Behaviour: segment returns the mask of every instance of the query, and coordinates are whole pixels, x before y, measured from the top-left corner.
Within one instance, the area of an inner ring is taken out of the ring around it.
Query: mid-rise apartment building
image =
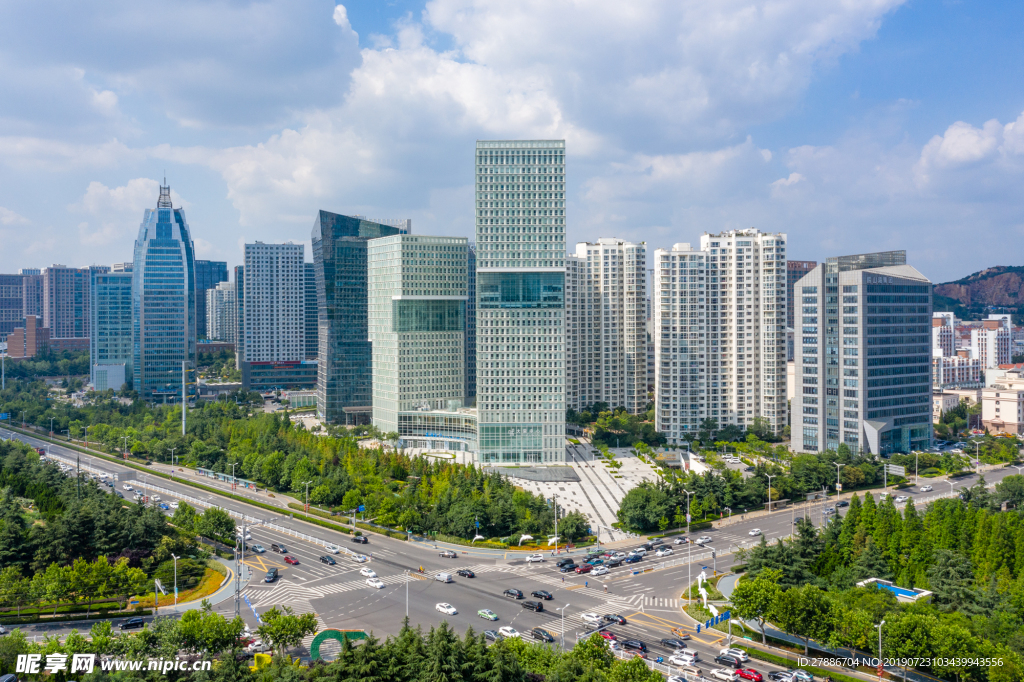
[[[932,438],[931,333],[932,283],[907,263],[904,250],[830,258],[797,283],[794,291],[800,302],[799,340],[795,371],[799,384],[793,406],[793,448],[803,453],[836,450],[842,442],[853,450],[881,454],[928,448]]]
[[[312,231],[312,245],[317,292],[318,320],[317,406],[319,417],[329,423],[354,424],[370,422],[372,414],[372,347],[368,332],[368,243],[370,239],[411,233],[411,222],[407,220],[376,222],[357,216],[347,216],[319,210]]]
[[[231,343],[235,342],[238,329],[237,314],[237,299],[236,284],[232,282],[221,282],[206,292],[206,308],[207,334],[209,339]]]
[[[565,140],[493,140],[477,142],[475,160],[477,272],[477,396],[480,460],[485,463],[558,462],[565,460],[565,402],[566,382],[565,313]]]
[[[467,286],[465,344],[466,384],[464,401],[466,406],[474,406],[476,402],[476,301],[476,250],[475,243],[469,241],[467,255],[468,266],[467,273]]]
[[[701,251],[707,251],[709,353],[708,376],[710,396],[710,414],[720,426],[731,424],[747,429],[760,417],[773,432],[780,433],[787,423],[786,394],[786,317],[787,237],[782,233],[764,233],[752,228],[701,236]]]
[[[583,371],[581,364],[581,315],[580,294],[586,268],[585,262],[570,252],[565,259],[565,330],[566,352],[566,388],[565,395],[567,408],[579,411],[586,407],[580,401],[580,378]]]
[[[40,269],[23,269],[19,271],[22,276],[22,291],[23,289],[22,302],[24,311],[24,315],[33,315],[42,318],[43,314],[43,278]]]
[[[122,385],[132,380],[133,331],[133,310],[132,297],[133,275],[130,269],[126,272],[105,272],[95,271],[90,274],[90,380],[95,390],[121,389]]]
[[[1024,435],[1024,370],[1009,370],[995,384],[982,389],[982,424],[991,434],[1004,433],[1016,435]]]
[[[43,326],[40,317],[33,315],[27,315],[23,321],[22,325],[14,328],[7,338],[7,353],[11,358],[20,359],[28,359],[36,356],[45,350],[49,345],[49,329]]]
[[[43,269],[42,273],[43,289],[43,325],[50,328],[50,338],[89,338],[89,302],[90,268],[73,268],[62,265],[54,265]],[[101,271],[108,268],[97,268]]]
[[[953,313],[949,312],[934,312],[932,318],[932,342],[933,352],[937,351],[943,356],[951,356],[956,354],[957,350],[957,346],[955,340],[955,331],[957,323]]]
[[[300,361],[305,359],[305,286],[304,245],[291,243],[271,244],[258,242],[244,246],[244,362]]]
[[[941,349],[932,347],[932,379],[933,387],[937,389],[964,388],[978,387],[984,385],[984,372],[979,359],[973,357],[970,351],[966,349],[959,350],[956,354],[948,356],[941,355]]]
[[[466,238],[413,235],[396,235],[370,240],[368,246],[368,327],[372,350],[373,424],[383,432],[398,432],[401,413],[462,407],[465,389],[465,326],[468,254]]]
[[[579,330],[572,330],[574,348],[568,352],[570,366],[567,370],[569,393],[578,393],[570,407],[577,409],[597,403],[607,403],[611,409],[624,408],[629,413],[638,414],[647,407],[647,332],[646,244],[636,244],[619,239],[603,238],[595,242],[582,242],[577,244],[574,264],[567,267],[567,288],[573,280],[568,268],[578,269],[573,285],[576,289],[572,303],[579,311],[568,313]]]
[[[990,315],[988,319],[982,321],[980,328],[971,328],[970,333],[970,346],[973,356],[980,360],[983,369],[994,369],[1011,361],[1012,337],[1010,320],[1009,316]]]
[[[693,249],[689,243],[677,243],[670,250],[658,249],[654,253],[653,304],[653,327],[655,366],[655,413],[656,429],[665,434],[670,444],[680,444],[697,431],[703,419],[712,415],[717,419],[727,418],[723,389],[726,379],[718,378],[713,388],[709,381],[710,305],[709,251]],[[716,263],[723,247],[715,245]],[[723,361],[719,356],[716,360],[716,368],[721,370]],[[715,329],[722,327],[715,315]]]

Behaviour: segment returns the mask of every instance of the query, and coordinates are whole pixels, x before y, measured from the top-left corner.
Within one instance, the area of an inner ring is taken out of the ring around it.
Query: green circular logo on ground
[[[318,633],[312,641],[310,651],[312,660],[320,659],[320,648],[323,643],[328,640],[334,640],[343,645],[346,638],[350,640],[365,639],[366,633],[360,630],[350,630],[328,629]]]

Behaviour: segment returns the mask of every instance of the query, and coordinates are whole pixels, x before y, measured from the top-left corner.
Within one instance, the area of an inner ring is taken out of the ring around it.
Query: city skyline
[[[196,257],[240,264],[243,243],[308,241],[306,215],[319,207],[345,214],[410,216],[429,234],[472,237],[471,186],[458,152],[475,139],[566,138],[572,150],[566,195],[568,244],[591,239],[595,233],[665,249],[694,233],[753,228],[790,234],[793,260],[882,248],[909,248],[909,256],[932,281],[949,281],[997,263],[982,250],[954,251],[932,245],[957,241],[968,220],[974,237],[994,241],[1019,234],[1024,215],[1016,190],[1024,173],[1019,73],[990,65],[1017,62],[1024,47],[1011,34],[1024,9],[1004,3],[920,5],[890,0],[865,6],[807,4],[789,0],[769,16],[755,3],[753,21],[732,5],[655,3],[642,17],[621,17],[616,7],[551,5],[531,19],[523,4],[467,6],[460,0],[309,6],[297,12],[269,2],[265,13],[247,16],[241,6],[152,8],[131,33],[172,20],[192,40],[187,53],[214,66],[193,70],[174,49],[135,51],[118,28],[130,18],[114,5],[97,17],[73,12],[55,24],[43,21],[34,7],[4,21],[0,87],[9,106],[0,125],[0,238],[0,273],[57,263],[107,263],[114,246],[128,237],[166,170],[177,191],[173,199],[208,229],[196,237]],[[534,50],[484,30],[488,24],[526,25],[536,19],[535,40],[566,45],[566,50]],[[250,30],[275,37],[258,47],[259,54],[290,55],[268,74],[258,58],[241,60]],[[197,26],[228,26],[215,39]],[[640,60],[616,60],[616,56],[643,52]]]

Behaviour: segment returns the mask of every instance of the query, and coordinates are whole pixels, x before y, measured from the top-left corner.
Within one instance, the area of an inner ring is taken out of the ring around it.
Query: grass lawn
[[[709,601],[725,601],[724,595],[716,588],[717,580],[713,578],[704,582],[703,586],[707,593]],[[690,586],[690,595],[685,589],[682,594],[683,598],[688,598],[699,601],[702,599],[700,593],[699,594],[696,580]]]
[[[190,601],[199,601],[213,594],[218,590],[225,575],[208,566],[203,577],[197,586],[191,589],[179,591],[178,600],[179,604]],[[131,607],[153,608],[154,598],[153,592],[138,596],[138,604],[130,604]],[[159,604],[166,607],[174,604],[173,585],[165,585],[165,589],[169,590],[169,595],[161,595]]]

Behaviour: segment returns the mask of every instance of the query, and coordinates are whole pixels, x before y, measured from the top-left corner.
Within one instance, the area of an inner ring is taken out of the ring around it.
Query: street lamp
[[[687,494],[687,536],[690,532],[690,496],[695,493],[683,489],[683,492]]]
[[[309,505],[308,498],[308,485],[313,482],[311,481],[304,482],[305,488],[305,512],[308,518],[308,509]]]
[[[764,474],[768,480],[768,513],[770,516],[772,504],[771,495],[771,479],[779,475],[770,475]]]
[[[51,424],[50,425],[50,431],[49,431],[51,438],[53,435],[53,425],[54,417],[51,417],[50,420]]]
[[[840,472],[841,467],[846,465],[841,463],[834,463],[837,467],[837,492],[841,491]]]
[[[236,463],[231,463],[232,471],[232,484],[231,489],[233,490],[237,489],[236,488],[235,467],[237,466],[238,462],[234,462]]]
[[[174,561],[174,592],[175,606],[177,605],[178,595],[177,583],[176,580],[177,576],[176,567],[176,563],[179,557],[175,556],[172,552],[172,557]]]
[[[566,603],[563,607],[555,609],[561,612],[562,625],[561,640],[561,649],[564,653],[565,634],[564,621],[565,610],[571,605]]]
[[[883,670],[884,670],[884,661],[882,649],[882,627],[886,624],[884,618],[880,623],[874,626],[878,629],[878,673],[879,681],[881,682]]]

